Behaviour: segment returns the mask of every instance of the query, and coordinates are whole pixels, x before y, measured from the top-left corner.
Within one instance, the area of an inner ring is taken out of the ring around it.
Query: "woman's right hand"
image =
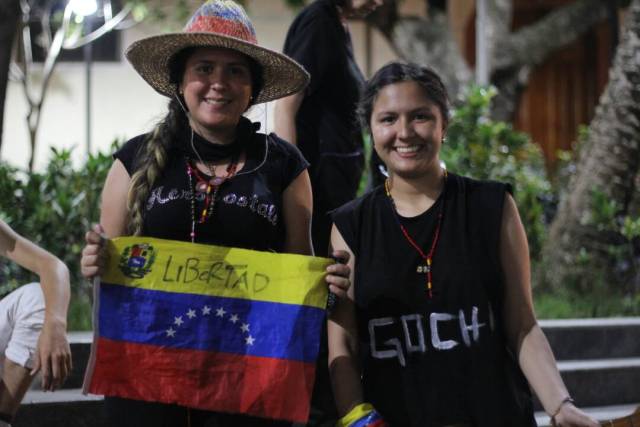
[[[104,230],[100,224],[95,224],[92,230],[88,231],[85,236],[85,240],[86,244],[82,252],[81,265],[81,272],[84,277],[88,278],[92,278],[97,275],[100,275],[106,262],[106,253],[104,250],[105,244]]]

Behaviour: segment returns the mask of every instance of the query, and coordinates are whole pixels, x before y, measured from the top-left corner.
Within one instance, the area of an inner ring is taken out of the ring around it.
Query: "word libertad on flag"
[[[85,379],[84,392],[149,401],[177,404],[193,408],[302,422],[307,421],[328,291],[323,277],[330,259],[288,254],[280,254],[140,237],[122,237],[108,242],[109,263],[95,291],[94,322],[95,335],[90,363]]]

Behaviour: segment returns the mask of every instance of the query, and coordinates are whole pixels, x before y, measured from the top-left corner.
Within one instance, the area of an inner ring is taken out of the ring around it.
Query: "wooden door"
[[[578,40],[566,47],[555,52],[542,64],[535,68],[520,101],[514,121],[514,127],[531,135],[532,139],[541,146],[549,167],[553,166],[557,157],[557,150],[571,150],[578,137],[579,127],[588,124],[593,117],[598,100],[606,84],[609,67],[613,56],[612,49],[612,33],[610,23],[603,22],[590,30]],[[554,9],[570,3],[575,0],[514,0],[513,26],[514,31],[521,27],[536,21]],[[475,62],[475,16],[472,17],[467,28],[467,42],[466,55],[471,64]]]

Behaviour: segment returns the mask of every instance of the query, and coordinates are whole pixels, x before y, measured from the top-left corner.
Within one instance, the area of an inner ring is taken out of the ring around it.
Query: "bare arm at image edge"
[[[39,336],[32,374],[42,369],[43,385],[44,390],[53,390],[59,387],[71,370],[71,356],[69,344],[66,337],[67,321],[67,314],[70,296],[70,285],[69,272],[65,264],[55,256],[14,232],[8,225],[0,220],[0,254],[15,262],[19,265],[33,272],[39,276],[45,303],[45,317],[42,331]]]

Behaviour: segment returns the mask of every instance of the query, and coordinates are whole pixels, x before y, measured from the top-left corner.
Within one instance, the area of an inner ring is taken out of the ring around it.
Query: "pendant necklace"
[[[185,156],[190,193],[191,223],[190,239],[193,244],[196,238],[196,221],[201,225],[210,218],[213,211],[218,191],[221,185],[227,180],[233,177],[236,173],[238,161],[240,153],[233,154],[226,170],[226,176],[218,177],[215,172],[215,165],[205,162],[195,147],[194,140],[195,131],[191,129],[190,145],[197,158],[209,172],[210,178],[204,177],[199,171],[196,165],[196,160],[192,161],[189,156]],[[204,200],[203,209],[198,220],[196,218],[196,192],[204,195]],[[195,176],[197,181],[194,185],[193,178]]]
[[[431,300],[433,296],[432,290],[433,286],[432,277],[433,259],[439,239],[444,211],[446,190],[447,178],[447,171],[444,169],[444,176],[443,191],[441,197],[441,203],[439,207],[437,218],[437,224],[429,251],[426,255],[423,250],[410,235],[405,227],[401,222],[396,206],[390,191],[390,186],[389,177],[385,181],[385,192],[389,199],[394,217],[408,243],[418,252],[424,263],[417,266],[416,272],[419,274],[426,274],[426,285],[428,296]]]
[[[196,223],[202,224],[210,218],[213,212],[217,195],[221,185],[236,174],[237,167],[237,158],[232,158],[226,169],[226,175],[221,177],[215,175],[215,165],[209,165],[204,162],[202,162],[209,171],[211,176],[210,178],[205,177],[197,168],[193,162],[187,157],[186,162],[190,193],[191,221],[191,226],[190,239],[194,244],[196,235],[195,233]],[[196,216],[196,193],[204,195],[203,208],[198,219]],[[194,183],[194,178],[195,176],[196,182]]]

